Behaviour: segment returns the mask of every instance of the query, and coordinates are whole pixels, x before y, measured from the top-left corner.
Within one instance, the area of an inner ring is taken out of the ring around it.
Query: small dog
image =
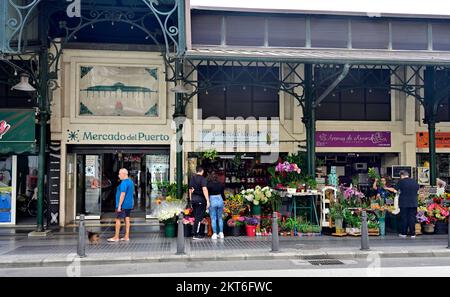
[[[100,242],[100,236],[99,234],[94,232],[88,231],[88,238],[90,243],[93,244],[99,244]]]

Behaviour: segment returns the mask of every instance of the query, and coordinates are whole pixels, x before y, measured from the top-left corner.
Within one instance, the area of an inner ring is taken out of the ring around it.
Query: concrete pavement
[[[61,266],[76,262],[93,265],[106,264],[186,261],[243,260],[298,259],[345,259],[375,257],[386,258],[425,257],[450,257],[450,249],[447,249],[447,235],[425,235],[419,236],[415,239],[408,238],[404,239],[394,235],[383,237],[370,237],[370,251],[360,251],[360,238],[356,237],[339,238],[327,236],[305,237],[280,237],[280,252],[271,253],[271,237],[227,237],[223,240],[214,241],[208,238],[201,241],[194,241],[190,238],[186,238],[186,255],[176,255],[176,238],[166,238],[158,232],[159,226],[137,226],[132,229],[130,242],[109,243],[105,240],[112,235],[112,227],[99,227],[90,229],[101,233],[101,241],[98,245],[89,243],[86,247],[86,258],[80,258],[76,255],[77,247],[77,228],[62,229],[56,230],[49,236],[45,238],[28,238],[26,230],[10,232],[5,230],[0,233],[0,268],[11,267]]]

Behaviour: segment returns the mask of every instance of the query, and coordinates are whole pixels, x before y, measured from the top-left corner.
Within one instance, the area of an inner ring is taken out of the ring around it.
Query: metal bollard
[[[362,217],[361,236],[361,250],[370,250],[369,245],[368,224],[367,226],[367,214],[365,210],[363,210],[362,213]]]
[[[278,252],[279,250],[279,234],[278,230],[277,213],[275,212],[273,212],[272,221],[272,247],[271,252]]]
[[[184,235],[183,216],[184,218],[183,213],[180,213],[178,220],[178,224],[177,241],[177,255],[181,255],[185,254],[185,239]]]
[[[449,217],[448,228],[448,247],[446,248],[450,249],[450,219]]]
[[[85,217],[82,213],[80,216],[79,224],[79,228],[78,241],[77,253],[79,257],[86,257],[85,251],[86,245],[86,236],[85,221]]]

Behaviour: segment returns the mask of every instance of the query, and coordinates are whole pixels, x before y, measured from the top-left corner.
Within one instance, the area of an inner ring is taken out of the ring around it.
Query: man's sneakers
[[[415,239],[416,237],[416,235],[412,235],[411,238],[411,239]]]
[[[222,232],[219,233],[219,238],[222,239],[224,238],[224,233]]]
[[[407,235],[401,234],[399,234],[399,237],[403,238],[407,238]]]
[[[203,240],[204,238],[203,237],[195,236],[194,235],[193,240]]]

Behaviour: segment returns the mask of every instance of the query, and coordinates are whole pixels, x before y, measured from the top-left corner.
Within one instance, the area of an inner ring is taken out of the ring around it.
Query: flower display
[[[230,219],[227,221],[227,225],[230,227],[238,227],[243,225],[245,220],[245,217],[240,217],[236,220],[234,219]]]
[[[364,198],[366,196],[361,192],[356,189],[357,188],[351,187],[349,187],[345,189],[343,193],[344,197],[348,200],[349,199],[355,198],[360,199]]]
[[[224,202],[224,212],[229,214],[232,215],[239,215],[243,210],[243,196],[240,194],[232,195],[234,194],[226,194],[226,199]]]
[[[278,172],[295,172],[298,174],[302,173],[301,172],[301,170],[296,163],[290,163],[286,161],[283,163],[277,163],[279,164],[275,167],[275,171]]]
[[[169,202],[167,201],[162,201],[155,209],[152,214],[153,216],[157,217],[160,222],[167,223],[175,223],[177,215],[185,210],[184,205],[185,207],[185,202],[181,201],[177,200],[179,201],[173,201]]]
[[[195,219],[194,217],[186,217],[184,218],[183,219],[183,224],[186,225],[194,225]]]
[[[257,186],[253,189],[242,190],[241,194],[245,200],[246,201],[251,203],[255,205],[263,204],[267,203],[272,196],[273,194],[273,190],[267,186],[262,188],[259,186]]]
[[[245,224],[248,225],[255,226],[259,224],[259,220],[257,218],[249,217],[245,217]]]

